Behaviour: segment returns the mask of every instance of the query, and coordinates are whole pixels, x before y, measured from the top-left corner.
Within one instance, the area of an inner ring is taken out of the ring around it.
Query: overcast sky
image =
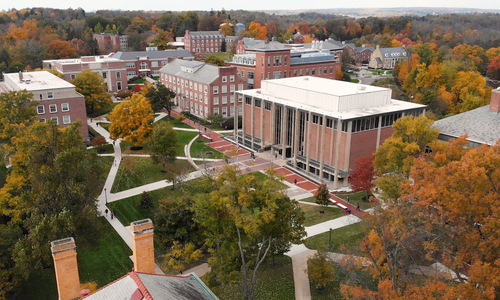
[[[82,7],[85,11],[93,11],[101,9],[140,10],[169,10],[173,11],[196,10],[219,10],[224,7],[226,10],[237,9],[255,10],[278,9],[295,9],[336,8],[404,7],[450,7],[467,8],[490,9],[500,9],[500,1],[496,0],[479,0],[475,1],[467,0],[427,0],[413,1],[414,5],[409,5],[411,1],[405,1],[381,0],[377,1],[369,0],[348,1],[344,0],[317,0],[312,2],[295,0],[276,0],[272,1],[264,0],[241,0],[237,1],[233,0],[209,1],[205,0],[190,0],[186,1],[164,0],[104,0],[48,0],[44,1],[36,0],[18,0],[14,1],[2,0],[0,3],[0,10],[6,10],[12,8],[20,9],[23,8],[40,6],[65,9]]]

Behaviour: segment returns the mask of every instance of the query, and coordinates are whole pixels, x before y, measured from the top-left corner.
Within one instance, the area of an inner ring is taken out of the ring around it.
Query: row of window
[[[160,63],[160,61],[151,61],[149,62],[151,67],[159,67]],[[136,68],[136,63],[134,62],[129,62],[131,63],[126,63],[126,68],[130,69],[131,68]],[[148,66],[148,62],[143,62],[140,62],[140,69],[147,69],[149,65]],[[164,66],[168,64],[168,61],[161,61],[161,66]]]
[[[50,104],[49,107],[49,112],[52,113],[57,113],[58,111],[57,104]],[[61,110],[62,112],[66,112],[69,111],[69,103],[61,103],[60,106],[61,106]],[[37,108],[37,113],[40,114],[45,114],[45,105],[38,105]]]
[[[71,119],[70,115],[64,115],[63,117],[62,115],[62,120],[63,124],[69,124],[71,123]],[[57,124],[59,124],[59,118],[57,117],[52,117],[49,119],[53,121]],[[48,120],[45,118],[40,118],[41,123],[42,122],[46,122]]]

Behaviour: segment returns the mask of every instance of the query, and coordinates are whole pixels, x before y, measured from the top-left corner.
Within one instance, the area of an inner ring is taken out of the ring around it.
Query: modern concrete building
[[[43,67],[47,69],[53,69],[64,75],[64,79],[70,82],[72,80],[84,69],[89,69],[96,73],[98,73],[102,75],[107,86],[108,92],[117,92],[123,89],[127,89],[127,73],[126,62],[108,55],[102,55],[98,56],[85,56],[80,58],[70,59],[46,60],[43,61]]]
[[[97,34],[93,34],[93,39],[97,41],[98,46],[101,53],[107,53],[119,51],[124,51],[128,50],[128,35],[120,35],[109,33],[99,33]]]
[[[195,54],[200,53],[208,53],[221,52],[221,48],[222,42],[225,38],[223,34],[218,31],[192,31],[186,30],[184,38],[185,49],[191,53]]]
[[[397,62],[402,61],[406,61],[410,59],[410,55],[409,54],[404,47],[382,48],[378,45],[377,45],[370,58],[369,65],[370,68],[379,69],[393,69]]]
[[[229,65],[237,67],[238,75],[247,80],[249,89],[260,88],[262,80],[302,76],[313,76],[332,79],[335,78],[336,73],[340,66],[339,60],[333,55],[328,52],[323,52],[318,49],[314,49],[306,51],[295,51],[289,48],[283,48],[272,42],[267,44],[263,43],[261,48],[252,48],[253,53],[249,53],[247,48],[247,54],[235,55]]]
[[[419,116],[426,110],[424,105],[391,99],[391,89],[307,76],[262,81],[260,89],[240,91],[236,93],[243,103],[243,128],[235,131],[239,143],[256,151],[272,151],[288,161],[288,165],[320,181],[333,181],[335,187],[339,187],[339,181],[343,179],[343,184],[347,186],[347,176],[354,167],[355,161],[360,157],[371,155],[393,132],[391,125],[398,119],[407,115]]]
[[[241,104],[235,107],[235,97],[234,92],[238,90],[244,90],[247,86],[246,81],[238,76],[236,67],[225,67],[217,66],[198,61],[193,61],[178,59],[174,59],[164,66],[160,71],[160,81],[176,93],[175,104],[179,106],[182,110],[187,111],[201,118],[206,118],[211,115],[221,115],[226,118],[235,116],[241,109]]]
[[[0,83],[0,92],[4,92],[26,90],[33,94],[33,99],[39,102],[36,108],[40,121],[53,120],[62,128],[66,127],[77,120],[81,120],[80,132],[84,140],[87,140],[89,136],[88,131],[86,109],[84,96],[76,92],[74,85],[46,71],[38,71],[34,72],[25,72],[4,74],[4,82]]]
[[[496,144],[500,139],[500,90],[492,90],[492,95],[490,105],[485,106],[452,116],[436,121],[433,126],[441,131],[438,140],[448,141],[452,139],[456,139],[467,134],[467,140],[471,143],[467,146],[472,147],[478,147],[484,144],[492,146]]]

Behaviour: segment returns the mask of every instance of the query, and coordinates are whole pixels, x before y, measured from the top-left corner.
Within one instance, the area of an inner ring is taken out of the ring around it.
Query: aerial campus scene
[[[453,299],[500,299],[500,113],[500,4],[492,1],[425,1],[400,7],[391,1],[346,3],[273,1],[208,2],[66,1],[55,0],[43,4],[30,0],[0,5],[0,299],[181,299],[190,300]]]

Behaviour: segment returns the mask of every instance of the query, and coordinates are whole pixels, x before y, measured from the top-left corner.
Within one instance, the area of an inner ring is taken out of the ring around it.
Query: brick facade
[[[78,298],[80,295],[80,283],[78,269],[76,247],[74,240],[72,237],[51,242],[51,248],[55,271],[59,300],[68,300]]]
[[[154,232],[152,220],[148,219],[144,220],[136,221],[131,223],[130,228],[132,235],[132,248],[134,256],[133,258],[134,264],[134,271],[155,274],[154,247],[154,243],[153,236]]]

